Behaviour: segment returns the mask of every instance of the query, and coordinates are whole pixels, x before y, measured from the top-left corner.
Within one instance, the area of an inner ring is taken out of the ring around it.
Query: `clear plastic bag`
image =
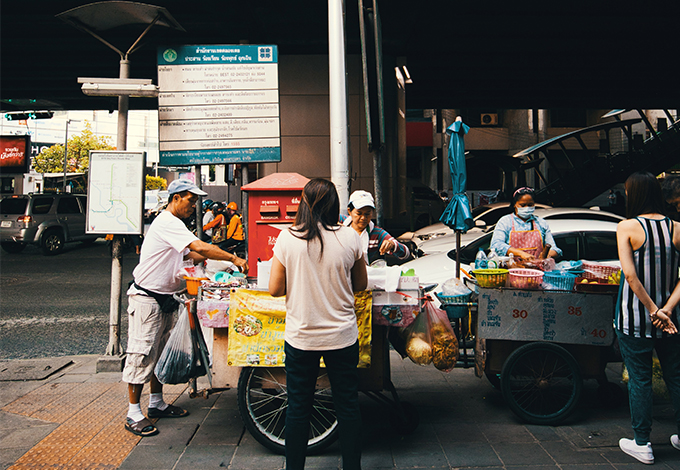
[[[196,335],[192,330],[190,318],[185,303],[181,302],[178,313],[178,319],[163,350],[154,370],[156,376],[162,384],[181,384],[188,383],[191,379],[205,375],[207,371],[199,352]]]
[[[435,306],[432,301],[426,300],[421,315],[426,315],[429,317],[430,329],[430,334],[432,349],[432,363],[437,369],[448,372],[454,368],[459,358],[459,350],[458,341],[445,311]]]
[[[412,324],[404,329],[404,333],[406,342],[405,348],[407,356],[416,364],[421,365],[429,365],[432,361],[432,345],[430,333],[431,327],[430,318],[423,309]]]

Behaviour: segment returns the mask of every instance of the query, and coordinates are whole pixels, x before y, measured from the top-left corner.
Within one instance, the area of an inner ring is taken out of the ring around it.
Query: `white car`
[[[550,221],[552,227],[552,221],[562,219],[589,220],[598,220],[615,222],[617,223],[624,218],[616,214],[596,209],[563,207],[557,208],[537,208],[534,215]],[[417,252],[415,252],[415,256],[420,256],[429,255],[446,252],[456,248],[456,241],[455,232],[451,234],[437,237],[421,242]],[[470,230],[465,234],[461,234],[461,246],[464,246],[478,238],[481,233],[491,232],[495,226],[497,219],[489,226],[485,230],[481,231]]]
[[[550,221],[550,227],[557,246],[563,251],[563,256],[557,260],[589,260],[619,266],[616,236],[616,229],[619,222],[594,220],[556,219]],[[440,292],[442,283],[456,276],[456,249],[446,252],[427,256],[410,261],[400,266],[403,272],[413,267],[422,287],[435,284],[434,292]],[[461,269],[470,272],[479,248],[484,249],[487,254],[493,233],[486,233],[476,239],[460,250]],[[461,278],[465,277],[465,273],[461,273]]]
[[[503,216],[511,212],[508,201],[483,205],[480,205],[472,209],[471,213],[475,226],[462,235],[469,241],[473,240],[483,233],[493,228],[498,220]],[[443,223],[439,222],[420,229],[414,232],[407,232],[396,238],[403,243],[409,243],[409,247],[417,251],[424,242],[449,235],[454,234],[454,230]],[[550,208],[550,206],[541,204],[536,204],[536,208]]]

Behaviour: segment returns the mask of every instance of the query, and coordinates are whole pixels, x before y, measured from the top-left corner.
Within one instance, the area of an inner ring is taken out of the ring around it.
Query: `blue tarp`
[[[469,131],[469,127],[461,121],[456,121],[448,127],[446,131],[450,136],[448,156],[450,171],[452,179],[452,190],[453,194],[449,203],[439,220],[456,231],[466,233],[474,224],[471,213],[470,205],[466,192],[466,184],[467,176],[465,160],[465,151],[464,136]]]

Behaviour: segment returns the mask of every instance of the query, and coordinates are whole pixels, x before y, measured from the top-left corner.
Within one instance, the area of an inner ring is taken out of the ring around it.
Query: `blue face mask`
[[[517,210],[517,215],[521,218],[525,220],[532,216],[535,210],[535,206],[529,206],[527,207],[518,207]]]

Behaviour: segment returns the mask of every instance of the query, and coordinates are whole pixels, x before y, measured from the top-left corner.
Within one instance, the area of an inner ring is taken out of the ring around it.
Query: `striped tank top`
[[[657,220],[638,217],[636,219],[644,229],[646,236],[645,241],[641,247],[633,252],[633,257],[638,277],[643,286],[658,307],[662,307],[670,296],[678,281],[678,267],[679,253],[673,244],[673,222],[668,218]],[[662,330],[656,329],[652,324],[647,311],[642,303],[632,291],[624,276],[622,276],[617,303],[615,322],[615,328],[624,334],[636,337],[659,338],[667,336]],[[676,308],[673,315],[672,320],[678,328],[678,313],[680,309]]]

